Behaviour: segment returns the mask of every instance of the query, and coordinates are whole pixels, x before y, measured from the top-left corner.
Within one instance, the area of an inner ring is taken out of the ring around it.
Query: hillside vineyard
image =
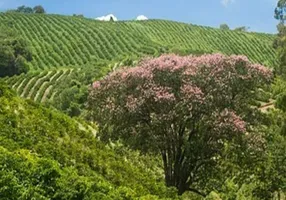
[[[207,27],[162,20],[134,21],[108,22],[103,22],[84,18],[53,15],[16,14],[18,13],[4,14],[0,14],[0,23],[8,22],[14,28],[30,43],[33,53],[32,67],[34,70],[78,66],[102,60],[118,60],[127,56],[133,56],[140,57],[144,55],[160,55],[162,48],[167,49],[172,48],[170,52],[175,49],[204,52],[218,52],[229,55],[232,54],[240,54],[247,55],[251,61],[269,66],[275,65],[275,51],[272,47],[274,35],[261,33],[248,33],[235,31],[223,30]]]
[[[107,22],[98,21],[89,19],[76,17],[55,15],[42,15],[11,13],[1,14],[0,15],[0,22],[6,23],[11,27],[18,31],[22,37],[29,42],[33,55],[29,73],[2,79],[17,92],[19,96],[43,103],[49,101],[53,101],[54,97],[60,95],[64,89],[68,89],[71,85],[72,80],[76,80],[82,83],[83,80],[79,80],[76,73],[85,74],[91,74],[98,77],[107,73],[103,71],[113,70],[127,58],[134,58],[138,60],[145,56],[158,56],[163,53],[172,53],[185,52],[188,54],[193,53],[207,53],[220,52],[227,55],[236,54],[244,54],[253,62],[273,67],[276,63],[275,51],[272,46],[275,35],[260,33],[250,33],[218,29],[163,20]],[[99,67],[99,62],[103,63],[105,70]],[[91,72],[91,66],[95,72]]]

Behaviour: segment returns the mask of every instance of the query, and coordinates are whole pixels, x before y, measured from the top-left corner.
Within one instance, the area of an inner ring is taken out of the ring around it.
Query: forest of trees
[[[32,8],[33,7],[30,7],[23,5],[21,6],[20,6],[16,9],[8,10],[8,12],[12,12],[25,13],[29,13],[44,14],[46,13],[45,8],[44,10],[43,6],[39,5],[36,6]]]

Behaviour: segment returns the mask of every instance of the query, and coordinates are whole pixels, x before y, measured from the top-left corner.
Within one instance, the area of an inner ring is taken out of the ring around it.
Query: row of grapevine
[[[55,85],[60,84],[61,81],[65,81],[65,80],[72,72],[72,70],[70,69],[68,70],[66,70],[60,77],[55,80],[55,84],[53,85],[57,86]],[[54,96],[58,93],[58,87],[57,87],[52,86],[49,91],[49,92],[46,97],[46,99],[53,100]],[[44,103],[44,100],[43,101]]]
[[[45,102],[50,99],[51,94],[51,90],[54,86],[58,84],[58,81],[62,76],[64,72],[65,71],[62,70],[58,71],[58,72],[55,77],[51,79],[51,81],[46,84],[39,92],[38,98],[36,100],[37,102],[41,102],[41,103]]]
[[[44,102],[45,99],[43,100],[48,93],[49,92],[48,88],[54,84],[55,84],[57,79],[62,75],[63,71],[64,70],[58,70],[60,71],[55,71],[55,73],[53,73],[49,80],[49,81],[44,82],[39,89],[36,96],[35,96],[34,100],[37,102]]]
[[[51,77],[56,73],[55,69],[54,71],[50,71],[47,75],[37,80],[37,81],[34,86],[31,90],[27,98],[34,100],[35,100],[35,98],[39,91],[41,86],[46,82],[49,82]]]
[[[65,78],[71,74],[72,70],[73,69],[63,69],[61,70],[57,70],[37,72],[33,72],[26,74],[21,74],[21,75],[3,79],[3,81],[4,81],[9,85],[17,92],[19,96],[26,98],[31,99],[37,102],[44,102],[48,100],[53,94],[57,92],[57,87]]]
[[[275,51],[272,47],[274,36],[269,34],[257,33],[248,33],[233,31],[227,31],[206,27],[190,25],[162,20],[150,20],[142,23],[144,25],[139,28],[130,22],[129,27],[132,30],[136,31],[140,30],[143,34],[147,35],[151,38],[155,38],[158,43],[174,46],[178,46],[183,48],[203,51],[208,52],[221,52],[227,54],[243,54],[248,56],[252,61],[274,66],[276,64],[275,57]]]
[[[25,74],[21,74],[21,75],[17,77],[17,80],[16,78],[12,80],[14,81],[12,82],[9,83],[11,84],[13,89],[20,87],[19,86],[25,78]]]
[[[41,73],[37,72],[35,73],[30,73],[26,75],[25,74],[25,78],[20,84],[17,88],[16,90],[19,95],[23,97],[24,93],[24,91],[27,91],[27,88],[31,80],[32,79],[36,76],[40,74]]]
[[[43,72],[39,74],[40,75],[34,77],[31,79],[30,80],[24,89],[23,94],[22,92],[21,97],[25,97],[26,98],[30,96],[31,90],[35,85],[38,80],[46,76],[49,72],[47,71],[43,71]]]

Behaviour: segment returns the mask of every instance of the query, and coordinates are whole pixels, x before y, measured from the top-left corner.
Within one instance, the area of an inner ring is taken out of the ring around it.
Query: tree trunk
[[[187,149],[184,149],[183,138],[185,131],[185,127],[180,127],[177,136],[176,141],[170,140],[165,147],[162,147],[161,154],[164,166],[165,178],[166,185],[169,187],[176,187],[178,190],[178,194],[181,195],[187,191],[191,191],[196,193],[204,197],[204,194],[199,191],[195,189],[190,187],[192,183],[191,170],[194,174],[196,170],[196,165],[197,161],[192,161],[187,159],[186,154]],[[196,131],[192,130],[189,135],[188,142],[194,135]]]
[[[166,151],[162,151],[162,159],[164,164],[165,180],[167,186],[170,187],[176,187],[178,190],[179,195],[181,195],[186,191],[188,190],[189,186],[187,180],[188,182],[189,174],[189,168],[187,164],[183,164],[184,159],[181,159],[181,157],[177,157],[174,159],[170,159],[173,158],[172,153],[174,152]],[[178,155],[182,155],[181,151]]]

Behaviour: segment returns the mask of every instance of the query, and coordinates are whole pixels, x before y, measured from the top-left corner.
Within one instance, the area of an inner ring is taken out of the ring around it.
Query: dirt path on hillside
[[[273,99],[271,102],[263,104],[259,109],[261,112],[266,112],[270,109],[271,109],[275,108],[275,104],[274,106],[275,102]]]

